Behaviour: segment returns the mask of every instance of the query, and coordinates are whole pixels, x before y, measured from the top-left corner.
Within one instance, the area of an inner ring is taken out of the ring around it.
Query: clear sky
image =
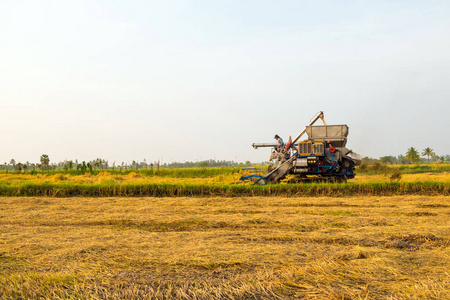
[[[149,161],[160,159],[164,162],[212,159],[260,162],[268,159],[268,149],[253,150],[252,142],[272,142],[275,133],[287,140],[289,135],[296,136],[316,112],[323,110],[328,124],[348,124],[350,130],[348,147],[364,156],[376,157],[403,154],[412,146],[420,150],[430,146],[439,155],[450,154],[450,1],[242,1],[115,1],[111,0],[43,1],[0,0],[0,162],[19,161],[37,162],[41,154],[46,153],[53,162],[67,159],[90,160],[99,157],[118,162]]]

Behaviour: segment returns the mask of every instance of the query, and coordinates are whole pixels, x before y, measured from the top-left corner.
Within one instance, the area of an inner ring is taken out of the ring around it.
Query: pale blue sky
[[[375,157],[404,154],[411,145],[421,151],[430,146],[439,155],[450,154],[450,141],[447,137],[450,126],[450,2],[445,1],[62,1],[0,1],[0,124],[2,139],[0,162],[11,160],[36,162],[44,152],[54,161],[69,159],[89,160],[99,157],[118,162],[135,160],[192,161],[207,159],[250,161],[258,162],[268,159],[268,149],[253,150],[252,142],[272,142],[275,133],[287,138],[298,134],[317,111],[323,110],[328,124],[349,124],[350,130],[348,146],[361,155]]]

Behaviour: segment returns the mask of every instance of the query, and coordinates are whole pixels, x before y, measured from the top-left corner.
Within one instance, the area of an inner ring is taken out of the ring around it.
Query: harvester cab
[[[361,159],[359,155],[346,148],[347,140],[349,129],[347,125],[327,125],[325,121],[323,112],[318,112],[312,119],[302,132],[293,141],[290,137],[284,149],[280,151],[275,150],[276,144],[272,143],[254,143],[252,148],[269,147],[275,148],[271,152],[270,161],[274,162],[269,168],[269,173],[265,176],[259,175],[260,177],[254,184],[276,183],[285,178],[287,174],[293,175],[292,180],[301,182],[319,180],[346,181],[344,180],[354,178],[354,168],[361,163]],[[306,132],[308,139],[298,142]],[[320,118],[324,125],[314,125]]]

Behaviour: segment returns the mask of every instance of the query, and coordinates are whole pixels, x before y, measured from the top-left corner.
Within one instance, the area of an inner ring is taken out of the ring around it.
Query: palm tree
[[[407,152],[405,158],[411,162],[412,163],[417,162],[420,158],[418,151],[413,147],[410,147]]]
[[[428,164],[429,162],[429,157],[431,156],[435,156],[435,153],[432,151],[434,150],[429,147],[428,147],[424,149],[422,153],[422,156],[427,156]]]
[[[441,156],[435,156],[437,157],[436,162],[438,164],[443,164],[445,161],[445,156],[443,155]]]
[[[14,171],[16,168],[16,162],[13,158],[12,160],[11,158],[10,163],[13,167]]]
[[[93,166],[94,164],[94,168],[98,169],[101,165],[101,160],[102,159],[98,158],[94,161]]]
[[[43,168],[48,169],[49,164],[50,160],[48,155],[46,154],[42,154],[40,157],[40,161]]]

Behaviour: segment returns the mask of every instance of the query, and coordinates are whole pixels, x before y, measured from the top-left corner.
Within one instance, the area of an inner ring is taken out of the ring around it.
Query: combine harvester
[[[313,118],[308,126],[292,141],[291,136],[284,149],[276,149],[277,144],[271,143],[254,143],[252,148],[269,147],[273,147],[270,158],[275,163],[269,167],[269,173],[265,176],[253,173],[251,177],[243,176],[239,179],[243,181],[251,178],[254,184],[261,185],[272,183],[276,183],[285,178],[287,174],[293,175],[290,181],[297,182],[320,181],[329,181],[342,182],[355,177],[354,170],[355,165],[361,164],[361,159],[359,155],[346,148],[347,138],[349,130],[347,125],[326,125],[323,112],[319,112]],[[320,118],[324,125],[312,126]],[[298,141],[306,132],[308,139],[298,142]]]

